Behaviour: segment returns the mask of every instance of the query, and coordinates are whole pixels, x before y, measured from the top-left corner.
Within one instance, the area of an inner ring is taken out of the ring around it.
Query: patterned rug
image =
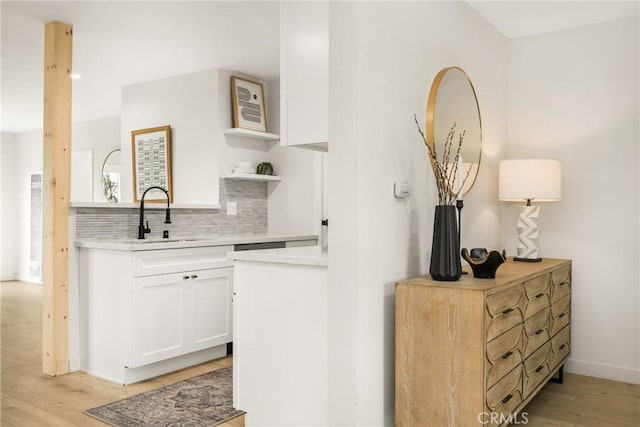
[[[142,393],[105,405],[88,410],[84,413],[115,427],[136,427],[140,426],[169,427],[211,427],[245,413],[232,407],[232,367],[218,370],[185,380],[151,391]]]

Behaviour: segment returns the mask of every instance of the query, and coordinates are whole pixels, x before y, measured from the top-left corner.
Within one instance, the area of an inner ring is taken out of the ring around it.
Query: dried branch
[[[457,146],[455,148],[454,162],[452,167],[448,167],[452,152],[454,143],[456,123],[454,122],[450,130],[445,139],[444,148],[441,161],[437,155],[435,141],[430,144],[419,124],[416,116],[414,113],[414,120],[427,149],[436,181],[439,203],[441,205],[453,205],[459,194],[463,190],[471,171],[471,166],[466,172],[465,176],[456,192],[452,190],[455,179],[458,173],[458,161],[466,131],[464,130],[459,135]]]

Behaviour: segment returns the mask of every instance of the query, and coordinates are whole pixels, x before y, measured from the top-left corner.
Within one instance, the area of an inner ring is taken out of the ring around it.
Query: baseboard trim
[[[590,362],[577,360],[571,358],[566,362],[565,367],[566,372],[588,376],[636,384],[640,384],[640,370]]]

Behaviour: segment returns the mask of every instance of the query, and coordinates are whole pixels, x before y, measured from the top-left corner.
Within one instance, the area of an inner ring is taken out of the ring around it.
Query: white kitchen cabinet
[[[281,132],[281,145],[302,147],[323,151],[328,150],[328,102],[329,68],[329,2],[282,2],[281,7],[281,80],[280,84]]]
[[[220,268],[216,269],[193,271],[133,278],[133,321],[132,362],[130,367],[137,367],[219,345],[232,341],[232,311],[231,306],[233,268]]]
[[[80,267],[81,369],[99,377],[126,384],[149,378],[226,355],[226,344],[232,341],[232,280],[233,274],[232,263],[226,257],[227,252],[233,250],[233,246],[223,246],[134,251],[82,248],[80,252]]]

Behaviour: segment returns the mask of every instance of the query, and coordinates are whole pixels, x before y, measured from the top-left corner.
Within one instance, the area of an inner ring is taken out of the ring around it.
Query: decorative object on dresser
[[[499,165],[499,200],[504,201],[526,201],[526,206],[520,206],[517,224],[518,236],[517,256],[514,260],[519,261],[540,262],[538,242],[539,232],[538,219],[540,211],[540,206],[532,206],[531,201],[544,202],[561,200],[561,161],[554,159],[510,159],[501,161]]]
[[[478,172],[481,156],[481,146],[482,132],[479,108],[474,88],[467,74],[460,67],[449,67],[440,71],[435,77],[430,90],[426,113],[426,135],[422,130],[414,114],[414,118],[420,134],[427,148],[431,165],[435,176],[439,202],[436,208],[430,266],[429,272],[434,280],[451,281],[458,280],[462,272],[460,257],[460,221],[463,204],[462,196],[472,187]],[[462,125],[456,142],[456,127],[458,122]],[[456,226],[456,207],[458,212]],[[462,161],[467,158],[468,164]]]
[[[158,187],[166,189],[170,202],[173,203],[172,190],[171,161],[171,126],[161,126],[147,129],[135,130],[131,132],[132,148],[133,192],[134,203],[139,202],[147,189],[151,187]],[[165,195],[161,190],[150,192],[146,202],[165,202]]]
[[[231,76],[232,112],[233,110],[233,124],[234,128],[243,128],[263,132],[267,132],[267,121],[263,85],[258,82],[236,76]]]
[[[484,248],[473,248],[470,254],[467,248],[463,248],[461,252],[462,256],[469,264],[473,272],[474,278],[495,278],[498,267],[506,261],[506,255],[504,249],[501,253],[497,251],[493,250],[489,252]]]
[[[106,200],[111,203],[115,203],[119,202],[120,196],[120,165],[121,149],[113,149],[106,157],[103,163],[101,174],[101,180],[103,193]]]
[[[524,407],[556,373],[561,374],[563,366],[570,353],[571,260],[545,259],[539,263],[518,263],[508,260],[495,280],[485,280],[464,276],[459,284],[446,284],[420,277],[396,283],[395,413],[397,426],[460,426],[509,424]]]

